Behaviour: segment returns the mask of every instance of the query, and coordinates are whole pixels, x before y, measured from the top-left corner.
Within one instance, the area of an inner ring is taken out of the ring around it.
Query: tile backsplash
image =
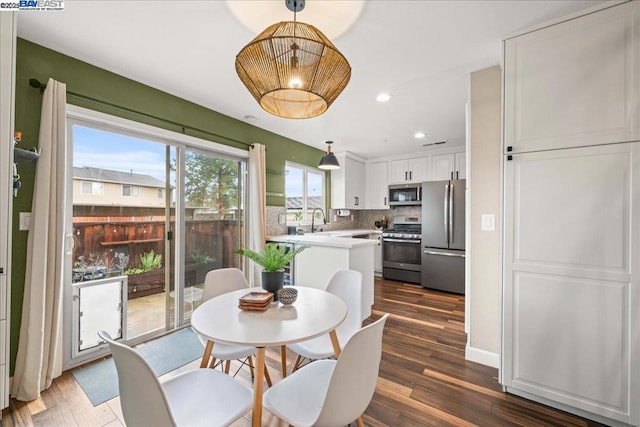
[[[389,227],[393,227],[393,216],[421,216],[421,210],[420,206],[398,206],[390,209],[380,210],[350,210],[350,215],[346,217],[341,217],[337,216],[337,210],[331,209],[327,218],[328,224],[320,226],[323,231],[350,229],[374,229],[374,222],[381,219],[386,215],[389,223]],[[286,211],[285,207],[277,206],[267,206],[266,231],[267,236],[283,235],[287,233],[287,226],[279,223],[286,215]],[[302,226],[305,232],[310,232],[310,225]]]

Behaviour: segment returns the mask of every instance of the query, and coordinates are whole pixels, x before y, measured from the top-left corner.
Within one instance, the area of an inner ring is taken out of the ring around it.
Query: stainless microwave
[[[421,205],[421,200],[422,186],[420,182],[416,184],[389,185],[389,206],[408,205]]]

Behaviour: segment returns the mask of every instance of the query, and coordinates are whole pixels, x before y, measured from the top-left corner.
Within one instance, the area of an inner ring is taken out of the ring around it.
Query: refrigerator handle
[[[449,201],[448,199],[449,207],[449,216],[448,220],[449,224],[448,242],[450,245],[453,243],[454,237],[454,232],[453,223],[454,225],[453,216],[453,211],[454,207],[453,200],[454,190],[454,186],[455,185],[451,184],[449,190]]]
[[[444,211],[443,211],[445,240],[448,244],[449,240],[448,231],[449,231],[447,222],[448,216],[448,202],[449,184],[445,184],[444,200],[443,207]]]

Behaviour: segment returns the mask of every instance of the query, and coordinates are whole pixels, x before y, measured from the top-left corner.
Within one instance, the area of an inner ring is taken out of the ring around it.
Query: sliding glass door
[[[102,351],[96,332],[102,328],[133,345],[187,324],[192,312],[201,302],[204,277],[209,270],[225,267],[240,267],[239,257],[235,252],[243,241],[244,160],[230,157],[133,129],[81,118],[70,118],[68,122],[68,147],[71,159],[67,165],[67,209],[65,313],[65,325],[69,338],[65,344],[65,365],[69,367],[94,357]]]
[[[202,290],[207,272],[214,269],[230,267],[241,268],[239,256],[236,252],[241,246],[244,234],[243,225],[243,192],[244,162],[197,150],[187,149],[185,153],[184,216],[185,261],[184,266],[184,319],[190,319],[192,310],[201,302]]]

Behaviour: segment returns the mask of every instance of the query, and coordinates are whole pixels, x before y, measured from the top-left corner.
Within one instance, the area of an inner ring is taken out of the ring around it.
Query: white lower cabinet
[[[503,349],[501,379],[508,391],[604,422],[611,420],[634,425],[640,425],[640,288],[640,142],[623,144],[567,149],[513,155],[505,164],[505,215]]]
[[[362,296],[362,321],[370,316],[374,299],[374,245],[351,247],[315,246],[311,244],[307,249],[296,256],[295,267],[296,286],[312,287],[325,290],[330,279],[338,269],[349,269],[361,272],[363,289]],[[303,240],[301,244],[307,244]]]

